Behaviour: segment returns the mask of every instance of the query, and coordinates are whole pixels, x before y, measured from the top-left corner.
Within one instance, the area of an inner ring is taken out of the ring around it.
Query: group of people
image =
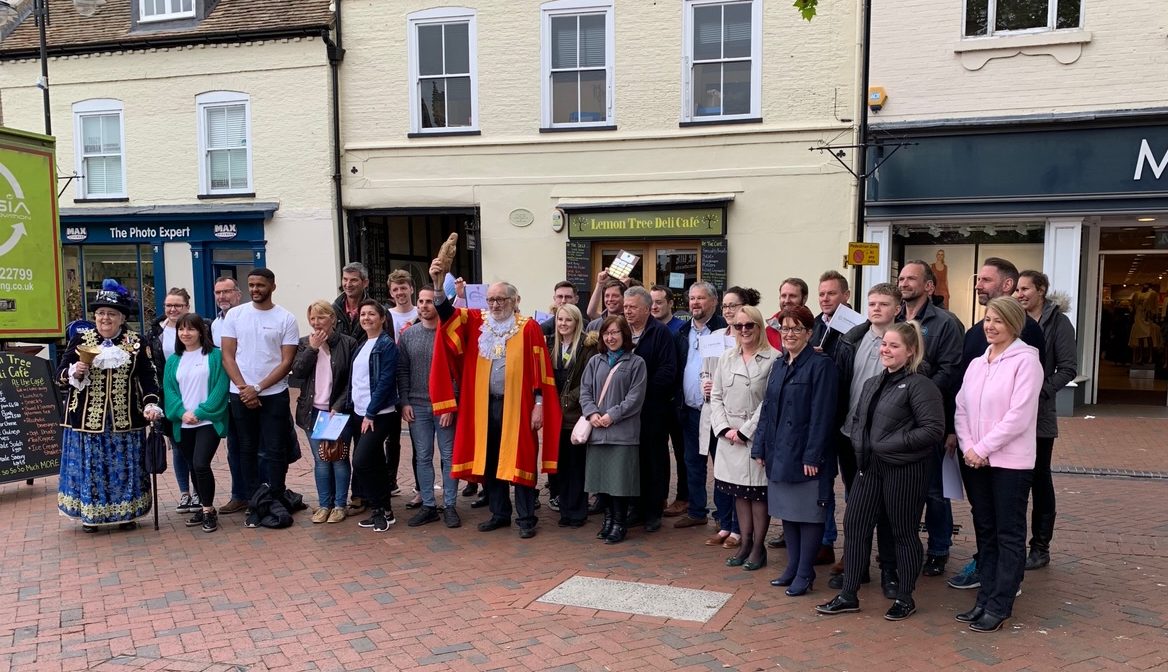
[[[212,533],[220,515],[247,511],[246,526],[277,526],[258,500],[289,508],[286,471],[300,453],[293,425],[309,436],[318,500],[313,523],[337,523],[363,513],[358,525],[383,533],[393,525],[402,422],[409,424],[416,489],[409,525],[459,526],[458,489],[490,512],[481,532],[517,526],[521,539],[536,536],[539,473],[548,474],[549,502],[562,527],[581,528],[592,514],[603,517],[596,538],[617,545],[636,527],[653,534],[671,517],[675,528],[718,527],[701,542],[733,551],[724,565],[754,572],[768,565],[768,549],[786,548],[786,564],[772,584],[794,598],[814,590],[817,565],[834,563],[828,583],[839,595],[815,608],[824,615],[858,611],[874,538],[889,621],[913,615],[916,577],[944,574],[953,530],[951,507],[943,489],[943,462],[957,455],[977,538],[976,560],[948,582],[954,588],[979,588],[973,608],[956,616],[978,632],[995,631],[1009,617],[1025,571],[1047,565],[1056,512],[1049,464],[1057,429],[1055,394],[1075,376],[1075,333],[1042,274],[990,257],[977,273],[976,290],[986,318],[968,330],[938,301],[933,265],[914,259],[904,264],[896,284],[880,283],[867,292],[867,322],[847,329],[831,325],[837,309],[851,299],[847,278],[831,270],[818,279],[819,316],[807,308],[808,285],[796,277],[780,283],[778,312],[764,318],[758,290],[735,286],[722,293],[705,281],[688,287],[686,320],[674,314],[671,289],[600,275],[590,303],[582,313],[574,285],[556,283],[551,317],[542,323],[521,313],[519,290],[504,281],[488,286],[485,311],[466,307],[461,281],[449,297],[444,289],[449,269],[441,256],[430,267],[431,283],[416,290],[408,272],[397,271],[388,278],[389,307],[369,297],[369,272],[358,262],[343,267],[340,297],[308,306],[309,335],[300,338],[295,317],[272,301],[276,280],[269,269],[255,268],[247,278],[248,304],[230,277],[214,284],[218,315],[209,323],[191,311],[188,293],[176,287],[165,298],[166,313],[144,338],[124,327],[134,307],[128,291],[109,280],[92,303],[96,326],[73,337],[59,364],[59,382],[68,392],[58,508],[91,531],[108,525],[128,527],[149,509],[149,483],[138,458],[147,422],[158,421],[172,443],[182,511],[193,514],[187,523]],[[225,437],[232,484],[228,503],[216,508],[212,458]],[[836,561],[835,476],[842,476],[846,501],[843,556]],[[335,439],[312,438],[324,415],[350,417]],[[1027,504],[1033,490],[1030,551],[1026,552]],[[782,535],[767,540],[771,517],[782,520]],[[294,414],[289,404],[289,379],[300,389]],[[671,471],[677,474],[675,499],[668,502]],[[917,533],[924,513],[927,549]]]

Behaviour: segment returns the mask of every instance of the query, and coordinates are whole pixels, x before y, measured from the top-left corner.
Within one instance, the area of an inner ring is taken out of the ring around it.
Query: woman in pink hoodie
[[[974,608],[955,617],[976,632],[995,632],[1012,613],[1013,603],[1024,574],[1027,501],[1035,463],[1036,419],[1044,375],[1038,351],[1018,338],[1025,323],[1025,311],[1015,298],[1004,296],[989,301],[983,326],[989,345],[985,354],[970,363],[956,400],[955,428],[964,462],[963,474],[975,530],[981,583]]]

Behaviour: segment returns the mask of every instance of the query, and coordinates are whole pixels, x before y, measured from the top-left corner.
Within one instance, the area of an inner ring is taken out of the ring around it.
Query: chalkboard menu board
[[[583,240],[567,240],[566,245],[566,268],[565,279],[575,285],[578,295],[578,305],[582,308],[588,305],[593,281],[593,275],[591,266],[592,242]]]
[[[710,238],[701,240],[701,252],[700,263],[701,267],[700,280],[712,283],[721,295],[727,288],[727,247],[725,238]]]
[[[58,473],[60,464],[61,446],[60,410],[55,392],[52,370],[47,360],[11,352],[0,352],[0,483],[23,480]]]

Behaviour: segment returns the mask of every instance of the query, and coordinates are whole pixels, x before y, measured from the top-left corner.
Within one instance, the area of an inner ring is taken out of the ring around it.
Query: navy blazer
[[[397,347],[392,336],[384,330],[379,336],[372,349],[369,362],[371,399],[365,417],[372,419],[383,410],[399,404],[396,370],[398,354]],[[354,360],[364,345],[364,341],[353,349]]]
[[[785,356],[776,359],[770,374],[754,442],[751,446],[751,458],[765,458],[768,479],[774,482],[797,483],[818,479],[820,483],[820,500],[825,499],[825,486],[829,493],[836,466],[836,435],[838,428],[836,417],[838,374],[833,360],[824,354],[815,352],[809,344],[790,365]],[[804,465],[819,466],[818,476],[810,477],[804,475]]]

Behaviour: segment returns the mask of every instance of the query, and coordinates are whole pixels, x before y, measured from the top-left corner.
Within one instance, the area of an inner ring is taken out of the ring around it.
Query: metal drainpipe
[[[871,0],[863,0],[863,40],[861,54],[862,63],[860,88],[861,102],[859,113],[857,148],[856,156],[857,190],[855,240],[860,243],[864,240],[865,228],[865,215],[868,124],[869,111],[867,98],[870,78],[871,26],[871,16],[872,4]],[[857,294],[861,294],[863,266],[855,266],[853,286]],[[855,300],[861,306],[862,297]],[[885,252],[891,254],[891,248]]]
[[[342,25],[341,0],[334,0],[334,11],[335,43],[331,38],[327,29],[321,34],[326,44],[330,66],[332,121],[333,177],[338,247],[338,253],[341,267],[348,262],[347,243],[345,235],[345,212],[342,200],[342,151],[340,127],[339,84],[339,67],[344,57],[345,52],[342,45]]]

